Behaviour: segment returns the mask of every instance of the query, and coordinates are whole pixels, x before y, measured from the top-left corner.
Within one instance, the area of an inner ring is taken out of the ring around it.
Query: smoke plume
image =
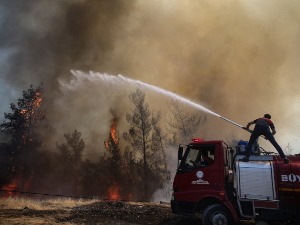
[[[120,94],[121,90],[111,89],[100,85],[96,86],[89,81],[83,81],[78,90],[70,90],[65,87],[73,78],[70,70],[75,69],[100,72],[116,75],[121,74],[171,91],[205,105],[213,111],[240,124],[244,124],[266,113],[272,114],[277,130],[277,139],[283,148],[290,142],[296,153],[300,151],[296,146],[299,142],[297,134],[300,121],[296,117],[299,113],[300,109],[297,103],[300,96],[298,89],[299,79],[299,41],[300,32],[298,25],[300,14],[300,3],[296,1],[251,1],[241,0],[224,2],[203,0],[199,1],[137,0],[128,1],[116,0],[70,0],[50,1],[44,0],[12,1],[0,0],[0,18],[1,34],[0,38],[1,96],[6,96],[1,106],[1,113],[8,111],[9,103],[21,96],[21,91],[28,88],[30,84],[37,84],[43,81],[46,87],[48,115],[54,122],[60,135],[78,127],[71,127],[78,122],[84,137],[91,141],[108,131],[113,111],[121,116],[131,107],[127,97],[131,88],[123,89],[124,93]],[[242,138],[249,138],[247,133],[211,116],[200,136],[206,139],[218,139],[227,138],[232,131]],[[99,124],[99,130],[89,130],[89,124]],[[155,101],[148,99],[149,103],[155,105]],[[63,103],[63,109],[57,106]]]

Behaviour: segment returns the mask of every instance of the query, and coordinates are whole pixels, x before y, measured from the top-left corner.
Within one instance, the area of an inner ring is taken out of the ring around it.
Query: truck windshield
[[[186,150],[183,158],[180,164],[178,169],[183,169],[181,170],[190,169],[201,167],[206,167],[212,165],[214,161],[215,157],[215,145],[189,145]]]

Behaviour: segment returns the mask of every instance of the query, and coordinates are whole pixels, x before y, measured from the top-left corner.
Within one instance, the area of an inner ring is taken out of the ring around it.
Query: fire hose
[[[250,133],[254,132],[253,131],[249,129],[248,129],[245,127],[233,121],[221,116],[218,117],[226,121],[239,127],[249,132]],[[266,140],[268,139],[264,136],[261,136]]]

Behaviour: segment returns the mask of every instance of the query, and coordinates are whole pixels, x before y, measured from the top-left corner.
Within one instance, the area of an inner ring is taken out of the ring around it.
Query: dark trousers
[[[273,135],[267,126],[260,125],[256,125],[250,137],[246,150],[246,156],[248,156],[249,157],[251,153],[251,149],[253,144],[257,139],[260,135],[264,135],[271,143],[276,149],[281,157],[284,158],[285,156],[284,152],[276,141]]]

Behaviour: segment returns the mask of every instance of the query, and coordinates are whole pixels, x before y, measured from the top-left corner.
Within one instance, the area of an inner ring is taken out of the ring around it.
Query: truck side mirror
[[[183,148],[180,144],[178,150],[178,160],[182,160],[183,156]]]

